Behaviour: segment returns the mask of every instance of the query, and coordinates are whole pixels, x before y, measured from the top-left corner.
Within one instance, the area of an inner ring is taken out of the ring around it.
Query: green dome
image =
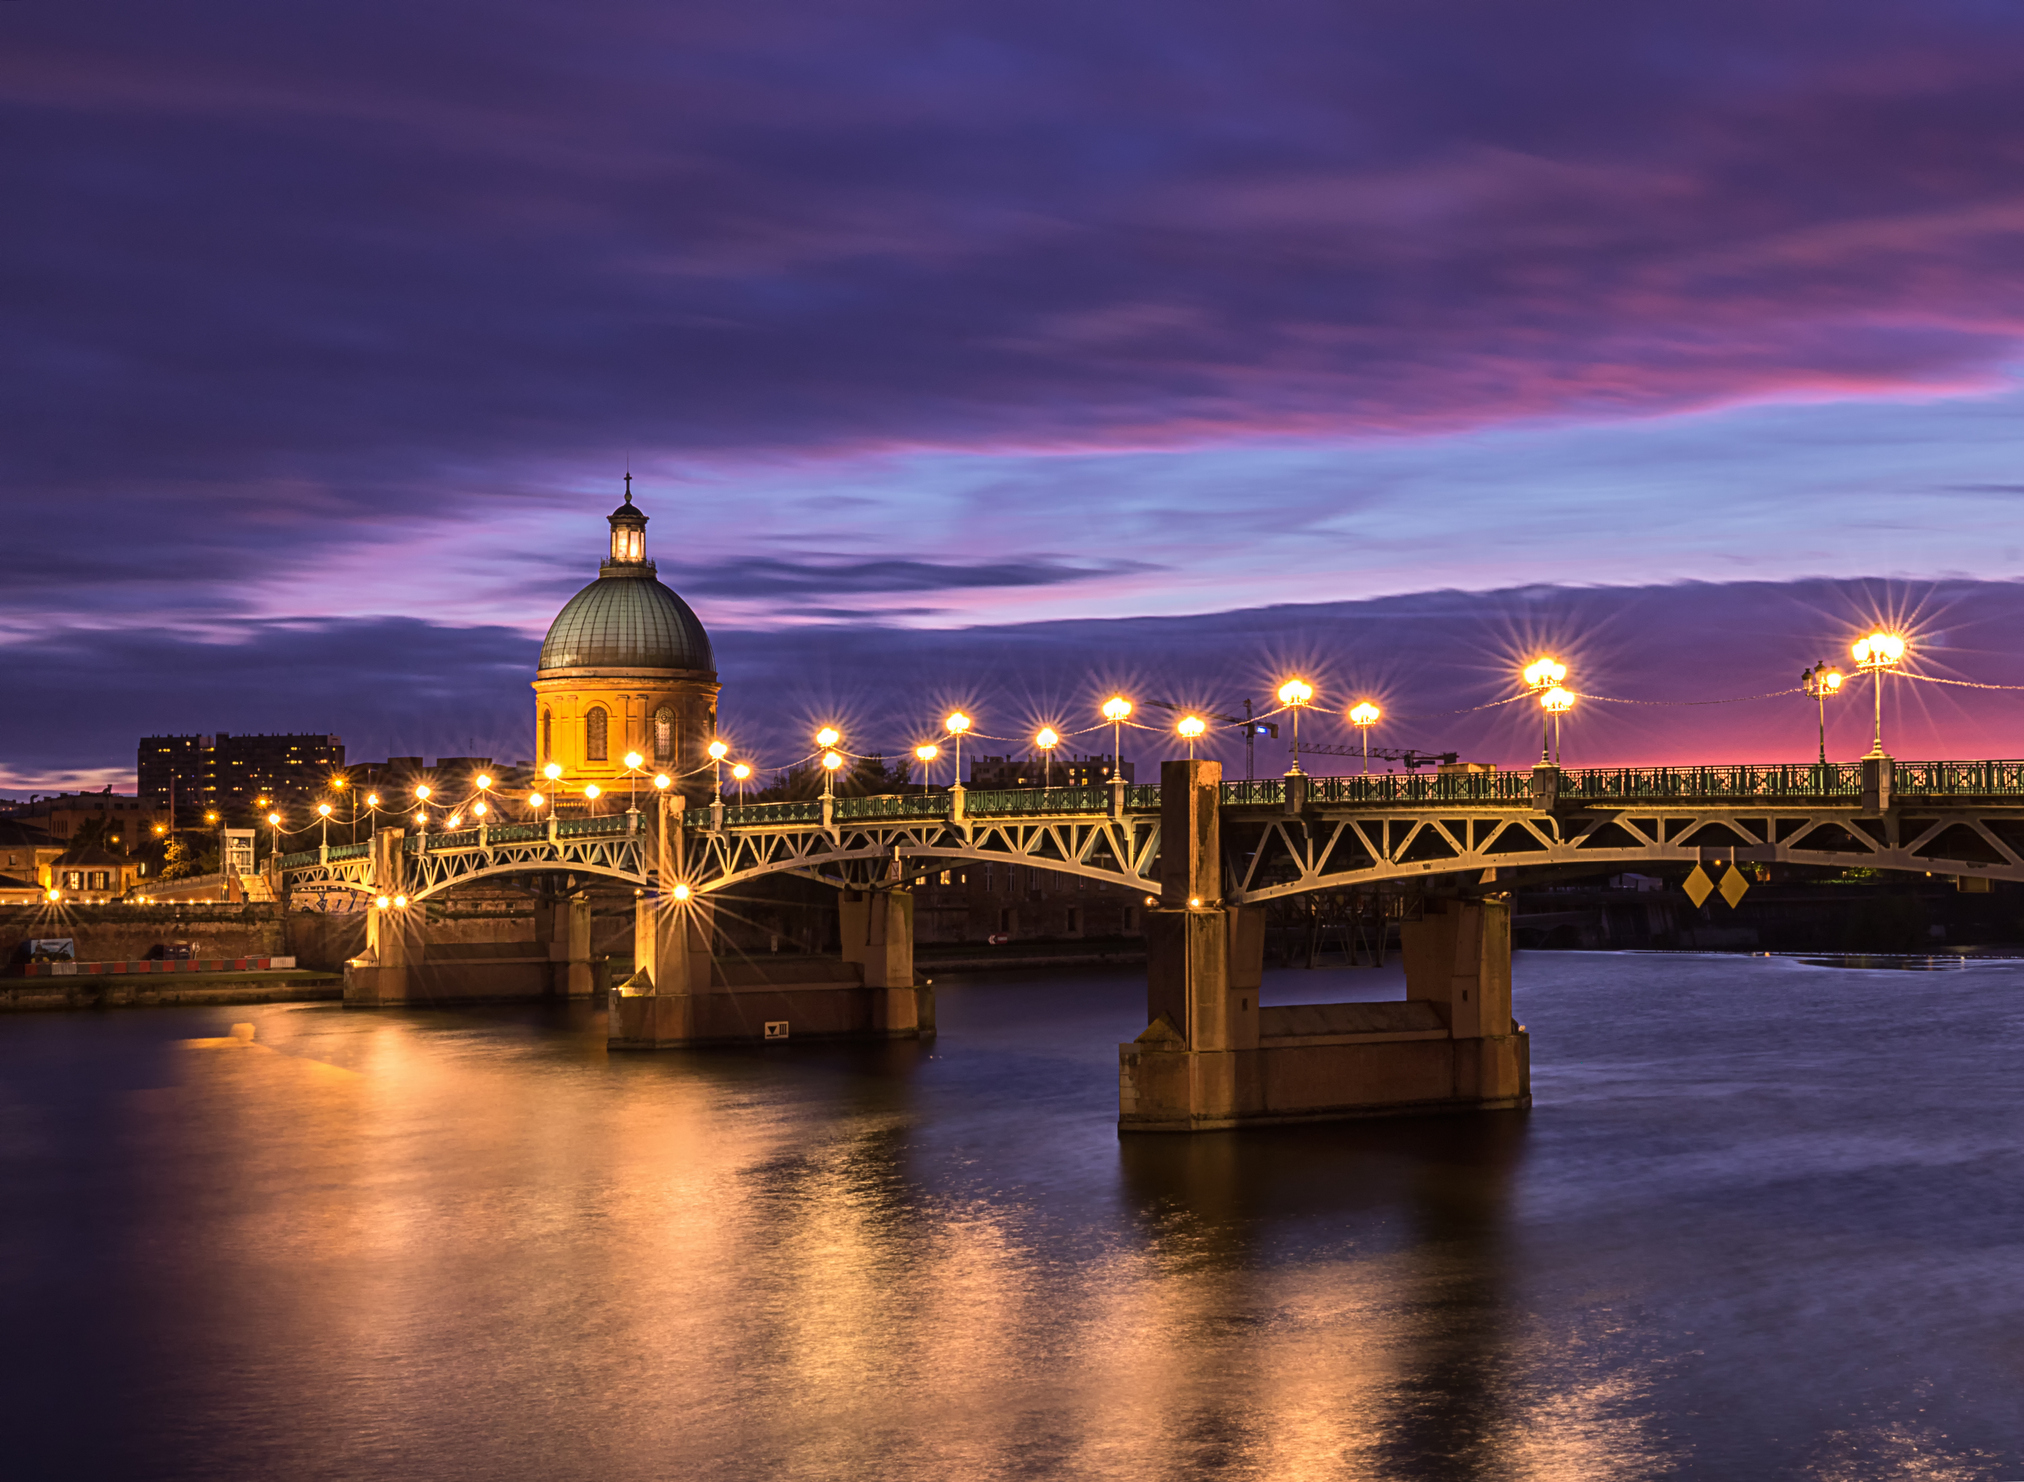
[[[697,616],[677,594],[650,575],[601,576],[577,593],[560,611],[543,642],[539,670],[613,668],[715,671],[714,658],[707,635]]]

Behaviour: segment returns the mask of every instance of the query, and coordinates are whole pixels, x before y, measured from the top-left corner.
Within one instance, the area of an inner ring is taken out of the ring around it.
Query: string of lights
[[[954,783],[961,784],[961,747],[964,740],[1032,745],[1050,760],[1060,744],[1111,728],[1117,753],[1124,729],[1173,735],[1193,750],[1213,725],[1255,728],[1282,715],[1292,715],[1292,771],[1299,772],[1299,712],[1312,708],[1317,692],[1309,681],[1292,677],[1278,688],[1278,706],[1239,718],[1215,713],[1178,711],[1171,727],[1138,720],[1131,700],[1115,694],[1100,707],[1103,719],[1074,730],[1044,724],[1029,738],[976,731],[972,717],[952,710],[941,722],[939,741],[954,746]],[[1846,677],[1823,663],[1804,672],[1800,685],[1749,695],[1701,699],[1652,699],[1605,695],[1566,688],[1567,665],[1547,655],[1526,666],[1520,693],[1453,710],[1389,716],[1393,722],[1445,719],[1536,700],[1542,711],[1542,761],[1557,760],[1560,722],[1578,702],[1662,708],[1752,703],[1804,694],[1821,702],[1842,692]],[[708,744],[708,759],[690,768],[646,774],[644,758],[635,751],[624,758],[634,809],[641,781],[663,796],[679,781],[714,773],[716,799],[721,802],[725,768],[740,787],[761,770],[790,774],[815,765],[823,769],[824,795],[833,795],[836,774],[847,765],[883,760],[894,752],[846,750],[840,727],[826,724],[814,734],[815,749],[779,766],[732,758],[730,745],[718,739]],[[1911,673],[1901,667],[1909,647],[1904,637],[1878,630],[1855,642],[1851,650],[1859,670],[1876,677],[1877,747],[1882,748],[1881,680],[1888,673],[1919,682],[1993,691],[2024,692],[2024,687]],[[434,813],[449,830],[464,826],[466,812],[482,823],[503,798],[482,775],[471,792],[452,803],[423,782],[411,788],[416,826],[426,828]],[[352,791],[353,808],[343,815],[331,801],[318,804],[314,821],[290,828],[278,810],[265,816],[275,838],[299,836],[335,823],[348,829],[403,810],[383,804],[380,793]],[[553,817],[556,791],[565,791],[565,769],[552,761],[541,770],[550,792],[534,787],[523,802],[537,820],[545,807]],[[1343,716],[1362,736],[1367,770],[1370,732],[1386,715],[1374,701],[1358,698]],[[909,748],[927,776],[943,750],[937,741],[923,741]],[[594,808],[604,790],[594,781],[577,790]],[[333,796],[343,794],[346,780],[333,780]]]

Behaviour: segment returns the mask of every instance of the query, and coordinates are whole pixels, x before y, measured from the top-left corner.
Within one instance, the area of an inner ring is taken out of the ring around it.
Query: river
[[[1862,971],[1773,958],[1520,952],[1515,997],[1534,1038],[1532,1112],[1367,1121],[1189,1137],[1116,1135],[1116,1044],[1143,1027],[1143,983],[1127,974],[942,984],[940,1037],[930,1043],[606,1057],[600,1012],[582,1008],[361,1012],[325,1005],[16,1016],[0,1021],[0,1292],[8,1478],[1178,1479],[2024,1478],[2024,963],[1990,961],[1943,972]],[[1274,973],[1266,1002],[1398,996],[1396,972]]]

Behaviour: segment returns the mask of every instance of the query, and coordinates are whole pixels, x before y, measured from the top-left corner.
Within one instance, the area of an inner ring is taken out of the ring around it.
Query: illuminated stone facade
[[[645,550],[646,515],[631,502],[629,485],[625,502],[609,516],[610,546],[596,580],[577,593],[556,617],[545,640],[535,681],[534,748],[537,772],[551,763],[561,766],[562,778],[549,789],[564,799],[581,799],[587,785],[596,784],[608,797],[625,798],[632,784],[625,757],[640,755],[640,786],[650,794],[653,774],[667,772],[691,802],[708,801],[711,786],[706,747],[714,735],[719,686],[708,636],[688,604],[659,580]]]

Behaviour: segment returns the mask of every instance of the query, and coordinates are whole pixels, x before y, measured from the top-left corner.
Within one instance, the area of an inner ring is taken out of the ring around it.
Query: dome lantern
[[[629,574],[624,571],[613,572],[610,568],[629,568],[633,572],[644,575],[652,572],[654,566],[645,558],[644,531],[649,518],[631,502],[630,472],[625,475],[625,502],[608,517],[611,531],[610,555],[600,574]]]

